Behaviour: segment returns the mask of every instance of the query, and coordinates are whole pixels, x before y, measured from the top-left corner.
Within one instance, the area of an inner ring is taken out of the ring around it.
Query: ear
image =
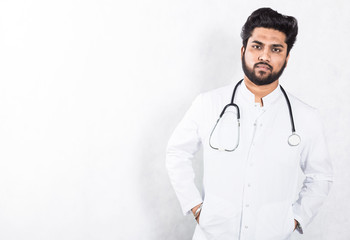
[[[241,48],[241,60],[242,60],[245,49],[243,45]]]

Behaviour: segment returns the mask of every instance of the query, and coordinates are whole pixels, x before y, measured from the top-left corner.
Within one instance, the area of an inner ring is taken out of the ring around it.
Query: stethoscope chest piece
[[[300,144],[301,140],[300,136],[293,132],[292,135],[289,136],[288,140],[288,144],[291,146],[298,146]]]

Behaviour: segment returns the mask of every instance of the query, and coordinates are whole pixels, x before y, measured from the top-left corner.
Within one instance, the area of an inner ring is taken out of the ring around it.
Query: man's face
[[[259,27],[254,29],[251,36],[248,40],[246,48],[242,47],[241,52],[242,63],[243,71],[250,81],[257,85],[266,85],[278,80],[287,64],[290,55],[287,56],[287,44],[285,43],[286,37],[284,33],[277,30]]]

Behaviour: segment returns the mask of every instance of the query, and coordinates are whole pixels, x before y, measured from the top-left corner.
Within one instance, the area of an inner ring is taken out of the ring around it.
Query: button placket
[[[253,179],[252,173],[253,174],[255,148],[256,142],[256,137],[258,136],[260,125],[260,121],[258,121],[262,113],[260,109],[256,109],[256,120],[252,124],[253,129],[251,143],[247,159],[247,166],[246,171],[245,180],[242,203],[241,228],[241,239],[245,239],[249,234],[249,230],[254,217],[253,216],[251,204],[252,196],[251,182]]]
[[[249,227],[252,220],[252,213],[250,208],[251,196],[252,195],[251,188],[251,180],[253,176],[252,175],[252,170],[249,166],[246,171],[246,176],[245,181],[246,183],[244,189],[242,205],[242,220],[241,218],[242,224],[242,231],[247,233],[250,228]],[[250,159],[252,159],[252,155],[250,155]],[[248,165],[251,166],[253,165],[251,161],[251,164]]]

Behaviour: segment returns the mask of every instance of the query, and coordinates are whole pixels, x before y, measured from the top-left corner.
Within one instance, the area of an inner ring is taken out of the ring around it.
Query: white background
[[[299,35],[281,82],[287,90],[319,110],[324,118],[330,153],[334,162],[335,180],[330,196],[318,215],[303,236],[294,235],[292,239],[325,240],[347,240],[350,235],[350,186],[349,110],[350,68],[349,40],[350,36],[350,5],[346,0],[288,1],[179,0],[127,1],[98,0],[26,1],[0,0],[0,240],[75,239],[127,239],[167,239],[190,240],[196,223],[191,216],[183,216],[167,175],[164,164],[166,143],[171,133],[196,95],[200,92],[238,81],[242,76],[240,57],[240,30],[250,13],[260,7],[269,6],[285,14],[295,16],[299,22]],[[200,186],[201,166],[200,157],[194,162]]]

